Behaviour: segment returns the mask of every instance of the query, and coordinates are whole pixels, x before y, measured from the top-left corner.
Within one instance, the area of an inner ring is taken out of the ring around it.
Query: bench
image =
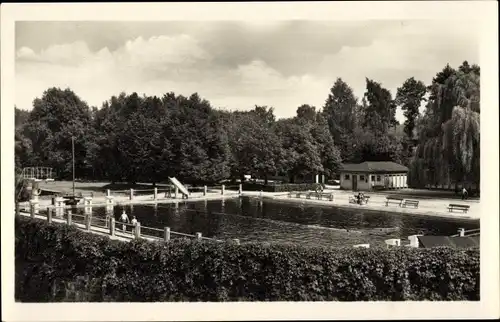
[[[403,202],[402,206],[405,207],[409,205],[409,206],[413,206],[414,208],[418,208],[419,201],[417,200],[415,200],[405,199]]]
[[[395,203],[399,205],[401,207],[402,204],[404,200],[404,198],[398,197],[387,196],[386,199],[385,205],[388,206],[390,202],[391,203]]]
[[[301,196],[305,196],[308,199],[310,199],[312,194],[315,194],[312,192],[296,192],[295,195],[296,198],[301,198]],[[289,192],[288,197],[291,198],[292,198],[294,193],[293,192]]]
[[[453,204],[449,204],[448,208],[449,212],[451,212],[456,209],[459,210],[463,211],[465,213],[469,210],[470,206],[468,205]]]
[[[308,192],[307,194],[306,192],[306,197],[307,199],[311,199],[312,195],[316,194],[314,193],[316,192]]]
[[[296,194],[296,198],[299,198],[303,195],[308,195],[305,193],[301,192],[297,192]]]
[[[335,194],[331,193],[318,192],[316,195],[318,200],[320,200],[324,197],[326,197],[328,200],[333,201],[334,199],[334,195]]]

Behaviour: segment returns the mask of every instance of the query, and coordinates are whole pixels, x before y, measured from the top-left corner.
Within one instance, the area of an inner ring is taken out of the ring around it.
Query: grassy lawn
[[[95,196],[105,195],[107,187],[111,183],[107,182],[75,182],[75,193],[81,193],[79,192],[86,193],[93,192]],[[40,182],[39,186],[43,191],[44,189],[58,191],[65,193],[71,193],[73,185],[72,181],[54,181],[52,182]]]

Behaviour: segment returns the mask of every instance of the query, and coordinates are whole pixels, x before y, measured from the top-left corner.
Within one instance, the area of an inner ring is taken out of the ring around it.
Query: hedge
[[[283,184],[266,184],[268,185],[257,183],[243,183],[242,186],[243,191],[255,191],[274,192],[278,192],[301,191],[305,191],[314,190],[320,184],[314,183],[307,183],[293,184],[289,183]]]
[[[388,301],[415,300],[479,300],[479,249],[460,250],[447,248],[417,249],[404,247],[392,249],[336,248],[306,247],[286,245],[236,244],[188,240],[173,240],[166,244],[143,241],[121,242],[63,225],[25,217],[16,217],[15,223],[16,285],[15,300],[27,302],[80,301],[132,301],[136,302],[159,301]]]

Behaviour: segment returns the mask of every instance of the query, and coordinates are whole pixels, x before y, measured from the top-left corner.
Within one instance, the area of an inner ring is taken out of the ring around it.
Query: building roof
[[[384,173],[397,172],[399,173],[404,172],[408,172],[409,170],[407,167],[397,163],[388,161],[367,161],[357,164],[342,164],[340,168],[340,172],[355,172],[378,173]]]
[[[424,248],[429,248],[434,247],[445,246],[457,248],[462,248],[479,247],[480,243],[480,237],[478,236],[451,237],[445,236],[418,236],[419,242]]]

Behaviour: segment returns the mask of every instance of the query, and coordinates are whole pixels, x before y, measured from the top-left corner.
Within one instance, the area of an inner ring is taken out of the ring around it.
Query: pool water
[[[113,211],[114,218],[118,219],[124,208],[129,217],[136,216],[142,227],[141,232],[147,234],[161,236],[161,232],[148,231],[144,226],[162,229],[167,226],[173,231],[191,234],[201,232],[203,236],[219,239],[238,239],[242,242],[297,243],[304,245],[339,246],[350,246],[361,243],[369,243],[373,246],[384,246],[384,239],[399,238],[406,240],[409,235],[420,233],[427,235],[454,235],[459,228],[471,229],[479,228],[479,220],[452,219],[385,212],[362,209],[344,209],[328,206],[309,205],[269,199],[244,197],[232,199],[191,202],[180,202],[177,206],[174,204],[114,206]],[[92,210],[93,216],[105,218],[107,213],[110,214],[109,209],[94,207]],[[80,207],[77,212],[84,212]]]

